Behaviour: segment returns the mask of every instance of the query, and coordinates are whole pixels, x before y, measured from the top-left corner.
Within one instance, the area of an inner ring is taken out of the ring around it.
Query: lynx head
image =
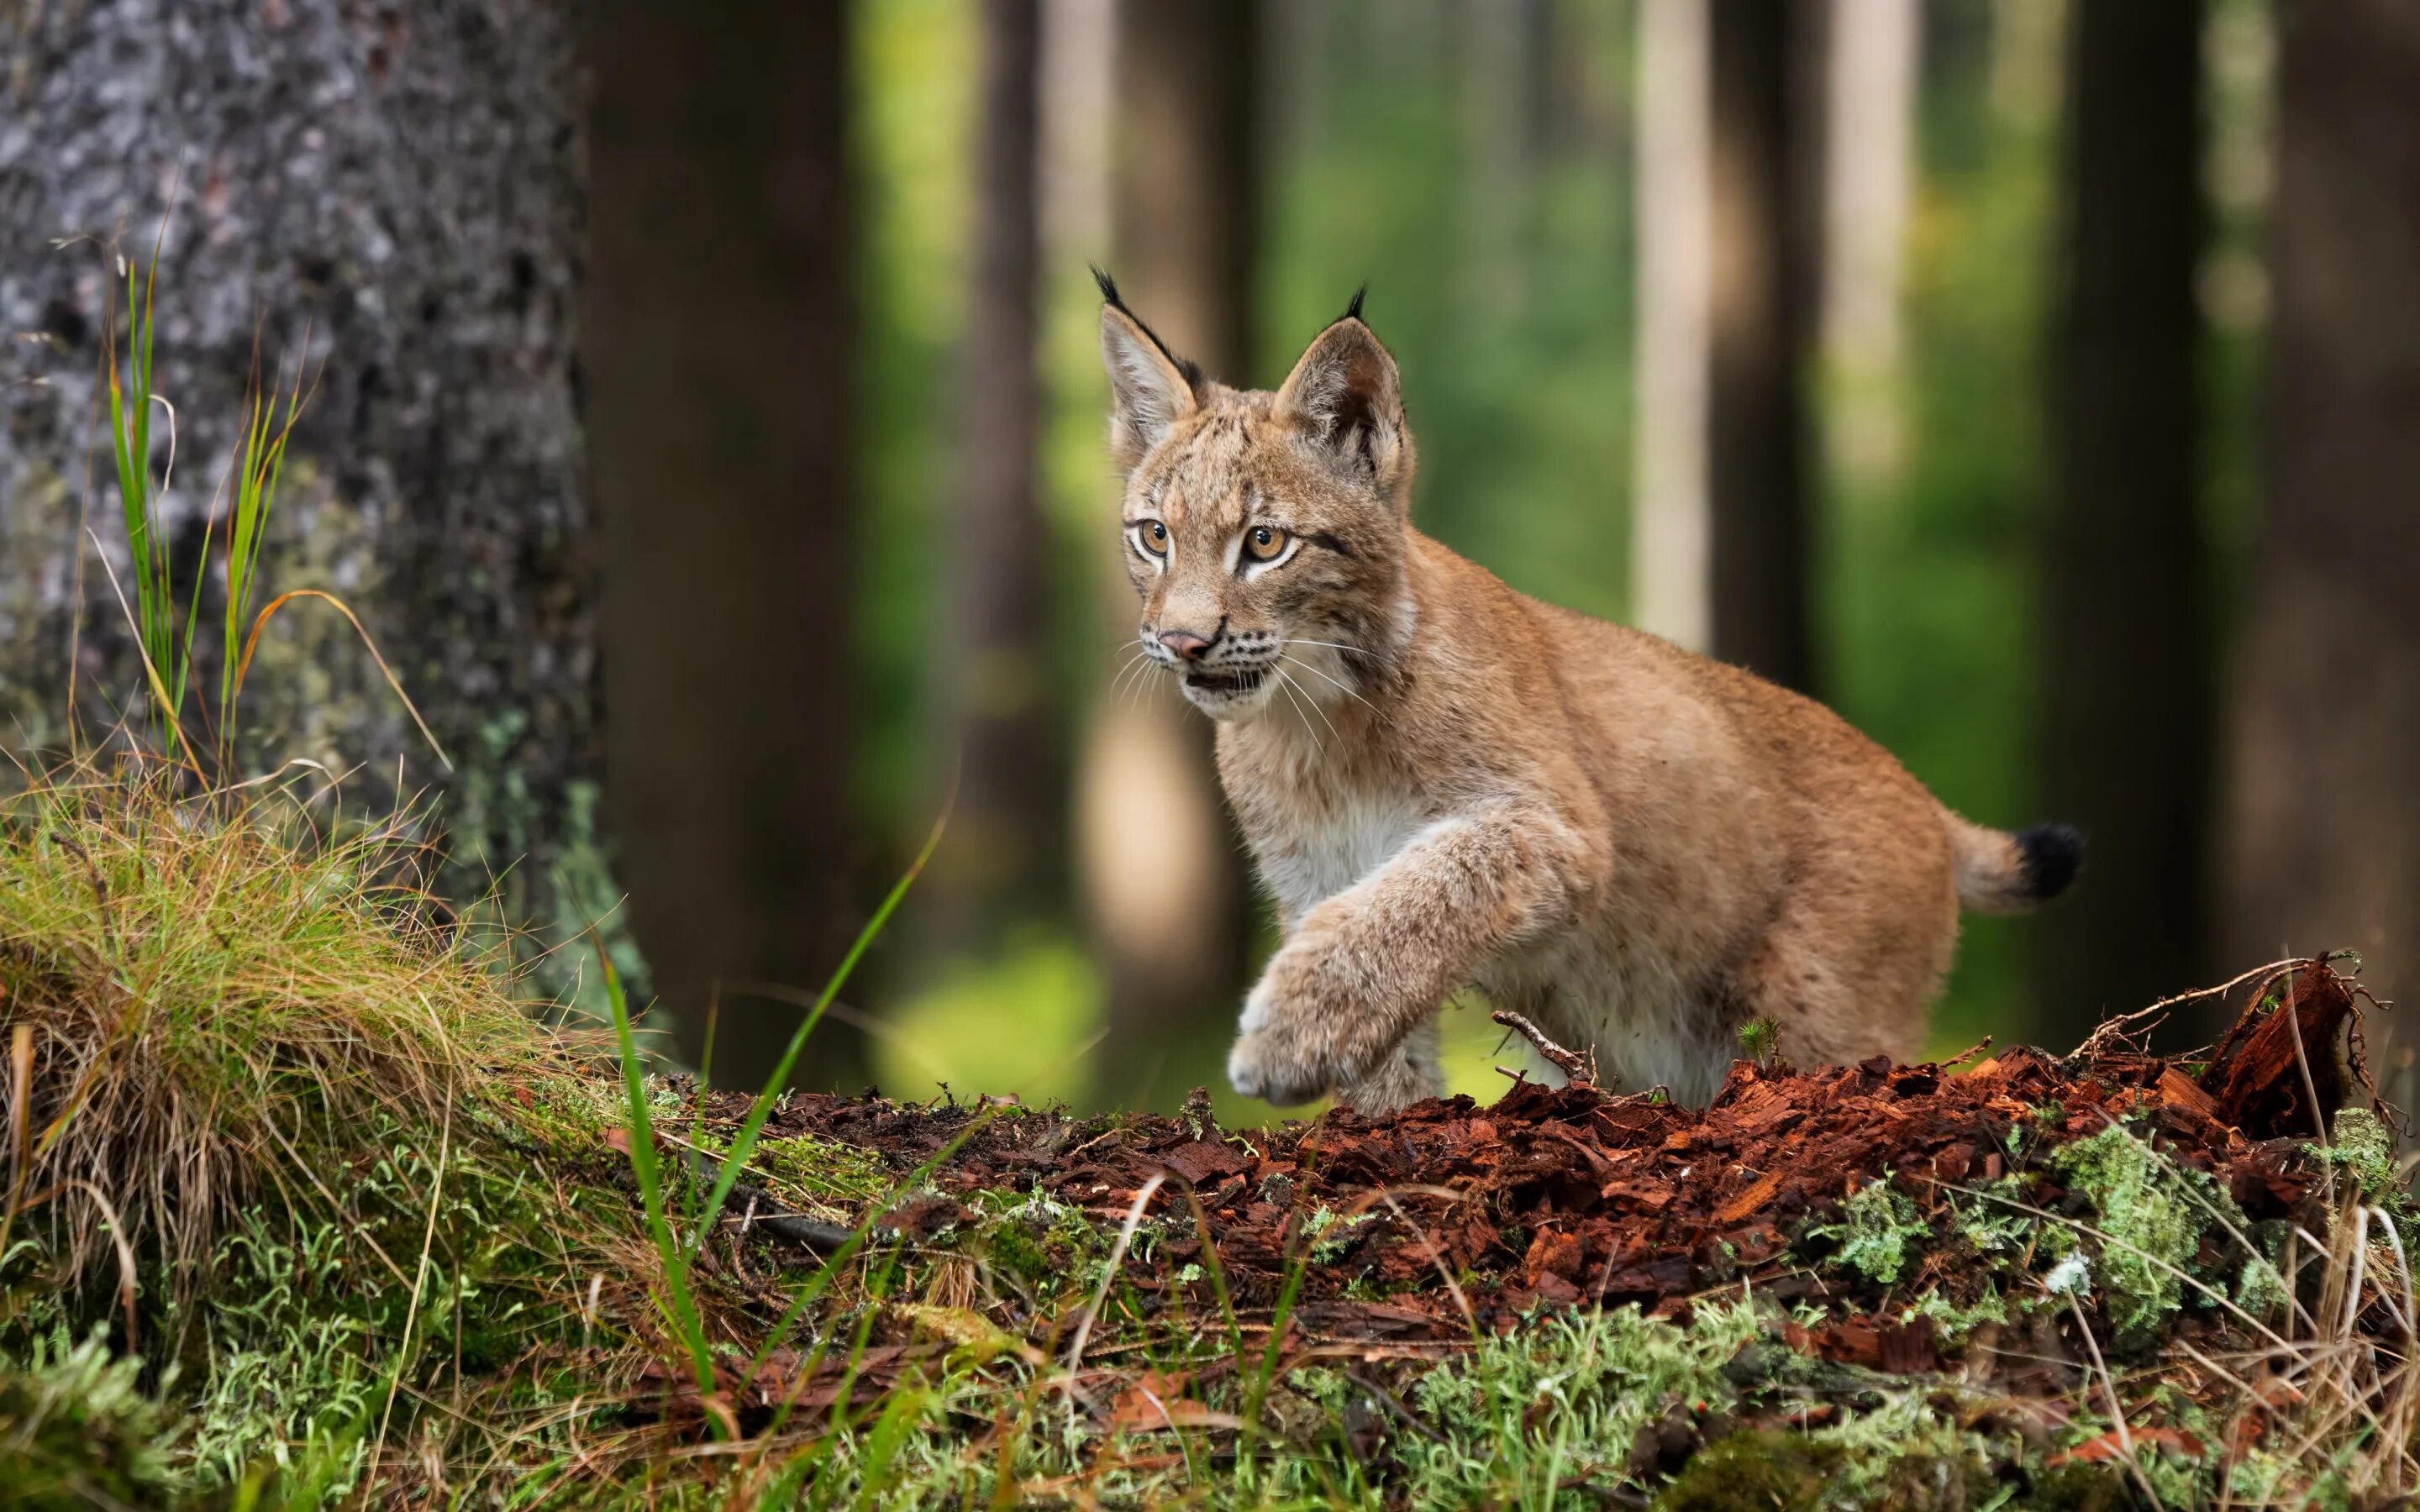
[[[1341,699],[1373,676],[1407,632],[1403,580],[1414,447],[1404,419],[1396,363],[1361,318],[1361,296],[1311,343],[1277,392],[1238,392],[1208,379],[1196,364],[1177,357],[1125,306],[1109,278],[1095,271],[1104,296],[1100,333],[1113,397],[1109,446],[1125,479],[1121,531],[1127,567],[1141,601],[1140,637],[1145,653],[1180,680],[1185,698],[1218,720],[1248,717],[1266,708],[1282,684],[1294,698]]]

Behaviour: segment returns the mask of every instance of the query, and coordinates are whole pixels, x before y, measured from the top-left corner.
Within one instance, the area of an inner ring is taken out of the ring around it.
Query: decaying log
[[[2335,1112],[2359,1089],[2376,1095],[2365,1060],[2359,1012],[2350,985],[2320,959],[2283,970],[2262,982],[2250,1004],[2218,1045],[2198,1084],[2214,1101],[2217,1119],[2254,1138],[2315,1137],[2325,1142]]]

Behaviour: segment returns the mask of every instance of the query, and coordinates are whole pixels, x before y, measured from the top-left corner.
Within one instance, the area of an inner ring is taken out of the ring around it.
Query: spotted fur
[[[1440,1089],[1434,1019],[1446,995],[1470,985],[1597,1055],[1607,1078],[1701,1101],[1714,1090],[1748,1019],[1774,1018],[1784,1055],[1806,1064],[1914,1052],[1957,940],[1959,906],[2018,909],[2063,887],[2080,853],[2073,831],[2047,827],[2020,837],[1972,824],[1945,809],[1887,753],[1818,703],[1650,636],[1529,599],[1413,529],[1407,513],[1416,460],[1393,360],[1361,317],[1361,299],[1318,336],[1277,392],[1233,391],[1179,361],[1125,307],[1105,277],[1101,333],[1113,395],[1109,447],[1124,473],[1123,548],[1141,605],[1140,645],[1217,723],[1220,779],[1284,925],[1285,940],[1247,998],[1228,1072],[1239,1091],[1294,1103],[1332,1089],[1365,1110],[1393,1107]],[[1266,564],[1252,561],[1247,532],[1265,528],[1287,543]]]

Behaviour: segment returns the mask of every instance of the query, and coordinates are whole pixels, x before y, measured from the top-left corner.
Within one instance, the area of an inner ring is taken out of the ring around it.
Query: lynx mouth
[[[1185,675],[1185,685],[1189,691],[1233,696],[1247,694],[1256,690],[1267,676],[1267,669],[1264,667],[1241,669],[1226,672],[1188,671]]]

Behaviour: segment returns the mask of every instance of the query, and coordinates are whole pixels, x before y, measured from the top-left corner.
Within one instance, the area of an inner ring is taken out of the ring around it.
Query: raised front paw
[[[1352,1017],[1308,999],[1293,977],[1283,951],[1248,997],[1228,1063],[1229,1082],[1238,1092],[1283,1105],[1310,1102],[1333,1088],[1357,1080],[1369,1057],[1355,1054],[1347,1036]]]

